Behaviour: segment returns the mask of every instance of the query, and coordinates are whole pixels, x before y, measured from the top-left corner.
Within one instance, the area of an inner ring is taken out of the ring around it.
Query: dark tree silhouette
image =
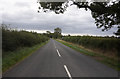
[[[66,5],[66,9],[64,5],[64,7],[61,5],[65,2],[52,2],[54,3],[48,2],[39,2],[41,7],[38,8],[41,9],[42,8],[44,12],[50,11],[54,11],[56,14],[63,13],[64,13],[65,9],[66,10],[67,6]],[[38,10],[38,12],[39,12],[39,11]]]
[[[46,31],[47,34],[51,34],[51,32],[50,31]]]
[[[62,37],[61,32],[62,32],[61,28],[58,28],[58,27],[54,29],[54,38],[61,38]]]
[[[116,33],[113,34],[120,36],[120,27],[118,27],[118,29]]]
[[[61,34],[62,30],[61,29],[57,27],[57,28],[54,29],[54,33],[58,33]]]
[[[97,28],[102,28],[102,31],[109,30],[110,28],[115,26],[118,27],[118,31],[120,30],[119,26],[120,28],[120,1],[111,2],[113,3],[111,4],[108,2],[91,2],[93,3],[85,2],[75,2],[73,0],[71,5],[76,5],[79,9],[81,8],[85,8],[86,12],[88,8],[91,12],[92,16],[95,20],[95,25],[96,23]],[[49,11],[53,11],[57,14],[64,13],[66,11],[67,7],[69,7],[68,5],[69,1],[65,1],[67,2],[39,2],[40,6],[39,9],[41,9],[45,12]],[[119,35],[118,33],[115,35]]]

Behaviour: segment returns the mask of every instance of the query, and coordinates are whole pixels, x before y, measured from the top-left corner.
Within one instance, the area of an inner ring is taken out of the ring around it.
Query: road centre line
[[[56,49],[56,46],[55,47]]]
[[[54,45],[56,49],[55,41],[54,44]]]
[[[57,50],[58,56],[61,57],[60,53],[59,52],[57,48]]]
[[[69,71],[68,70],[67,66],[65,64],[64,67],[67,73],[69,78],[72,79],[72,77]]]

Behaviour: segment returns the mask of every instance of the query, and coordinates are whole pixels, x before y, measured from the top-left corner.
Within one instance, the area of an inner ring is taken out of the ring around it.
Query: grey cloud
[[[26,7],[30,8],[30,5],[26,3],[28,2],[17,2],[16,1],[15,6],[20,7]]]
[[[45,13],[41,12],[43,13],[37,13],[37,9],[35,7],[33,11],[32,7],[31,9],[29,3],[19,2],[21,3],[15,3],[15,6],[19,7],[17,8],[18,10],[19,8],[20,7],[25,7],[25,9],[23,8],[23,10],[20,9],[21,11],[15,11],[15,13],[4,13],[3,16],[3,21],[7,24],[11,24],[11,28],[23,29],[30,30],[48,30],[52,31],[55,29],[53,28],[59,27],[61,28],[63,33],[84,34],[101,35],[109,35],[113,34],[113,30],[114,31],[117,29],[113,29],[109,31],[105,32],[101,32],[101,29],[97,29],[97,28],[94,23],[94,19],[92,18],[91,13],[90,11],[86,11],[83,9],[78,10],[75,6],[68,8],[68,9],[64,14],[60,14],[58,15],[52,12]]]

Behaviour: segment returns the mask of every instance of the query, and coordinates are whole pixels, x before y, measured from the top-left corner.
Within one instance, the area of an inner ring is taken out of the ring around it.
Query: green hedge
[[[66,41],[81,45],[88,48],[97,49],[95,48],[105,51],[116,51],[113,53],[117,52],[120,52],[120,45],[119,47],[120,43],[120,39],[115,37],[103,37],[89,36],[64,36],[62,39]]]
[[[34,45],[39,44],[48,40],[48,37],[44,36],[45,35],[38,34],[34,32],[20,31],[14,30],[10,30],[3,28],[2,29],[2,50],[5,51],[13,51],[22,47],[30,47]]]

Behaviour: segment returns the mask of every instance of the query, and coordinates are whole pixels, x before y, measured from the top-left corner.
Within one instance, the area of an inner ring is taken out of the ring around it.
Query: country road
[[[86,56],[64,45],[52,39],[50,39],[50,40],[46,45],[42,47],[30,56],[26,58],[26,59],[15,66],[3,74],[3,77],[67,77],[71,79],[74,77],[116,77],[118,76],[118,72],[115,70],[99,62],[88,56]]]

